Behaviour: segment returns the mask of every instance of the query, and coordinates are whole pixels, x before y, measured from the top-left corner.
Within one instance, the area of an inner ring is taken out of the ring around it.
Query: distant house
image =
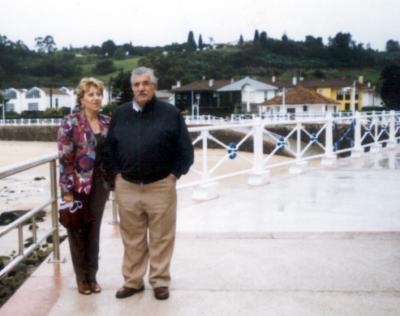
[[[182,110],[186,110],[191,114],[194,107],[199,106],[200,114],[225,115],[231,114],[235,111],[244,112],[249,112],[255,109],[259,103],[263,102],[268,99],[274,97],[277,93],[278,87],[264,82],[247,77],[237,81],[232,80],[215,80],[211,79],[207,81],[199,81],[181,86],[179,84],[172,89],[175,95],[175,100],[176,106]]]
[[[181,110],[192,114],[197,108],[201,114],[225,115],[237,112],[257,112],[259,104],[265,104],[266,101],[278,95],[282,95],[283,91],[287,92],[300,86],[315,92],[324,97],[335,103],[334,111],[343,111],[362,110],[363,107],[374,106],[382,106],[383,103],[376,91],[369,83],[365,84],[361,75],[357,81],[350,79],[319,79],[305,80],[301,78],[293,77],[292,80],[280,81],[273,77],[272,80],[258,80],[247,77],[236,81],[232,80],[208,80],[198,81],[181,86],[179,82],[172,90],[175,96],[175,104]]]
[[[26,101],[23,110],[32,111],[44,111],[49,108],[56,108],[67,107],[71,108],[74,103],[73,95],[70,94],[61,89],[56,88],[38,87],[34,87],[26,91],[25,97]]]
[[[299,86],[299,87],[291,89],[288,92],[259,104],[260,112],[263,113],[291,113],[300,114],[322,112],[336,112],[340,105],[340,103],[332,99],[326,97],[312,90]]]
[[[6,106],[5,110],[8,112],[14,112],[21,113],[24,105],[25,93],[26,89],[21,89],[9,88],[4,91],[4,98],[8,100],[6,104]]]
[[[242,105],[241,112],[251,112],[252,108],[256,108],[256,105],[274,97],[277,93],[278,87],[247,77],[227,85],[217,90],[217,91],[221,93],[226,92],[239,92],[241,95],[241,103]]]
[[[170,104],[175,105],[175,101],[174,94],[168,90],[157,90],[156,93],[156,98],[160,100],[166,102]]]
[[[222,100],[220,95],[216,90],[234,81],[226,80],[217,80],[212,79],[208,80],[198,81],[181,86],[178,81],[177,85],[171,89],[175,96],[175,104],[181,111],[185,111],[192,113],[193,106],[197,106],[200,110],[200,114],[217,114],[226,111],[226,104],[231,100]]]
[[[50,108],[67,108],[74,109],[77,103],[75,90],[67,87],[56,88],[42,87],[33,87],[29,89],[21,89],[9,88],[4,91],[4,95],[7,100],[6,107],[6,111],[13,111],[21,114],[24,111],[44,111]],[[103,92],[103,100],[102,105],[109,104],[109,93],[106,88]]]
[[[320,79],[304,80],[294,77],[289,81],[277,81],[273,79],[271,83],[278,86],[280,88],[290,89],[301,86],[314,91],[326,97],[337,101],[340,105],[337,111],[349,111],[356,110],[361,111],[363,107],[374,106],[383,106],[383,103],[379,96],[373,87],[371,87],[370,83],[365,84],[364,81],[363,76],[359,76],[358,80],[343,78]]]

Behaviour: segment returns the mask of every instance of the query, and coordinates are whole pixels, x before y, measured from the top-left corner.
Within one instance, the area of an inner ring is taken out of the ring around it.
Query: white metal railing
[[[275,121],[255,117],[247,121],[242,121],[236,124],[228,123],[221,125],[194,127],[189,129],[190,133],[195,135],[193,144],[202,149],[202,164],[201,169],[192,168],[192,171],[200,175],[200,180],[185,184],[184,187],[215,181],[219,179],[254,171],[259,172],[282,165],[282,163],[271,164],[272,157],[280,154],[283,150],[293,158],[283,164],[295,164],[307,160],[325,157],[330,158],[336,157],[336,154],[355,151],[365,151],[367,147],[375,146],[382,147],[382,144],[393,145],[397,143],[400,138],[400,112],[364,113],[357,113],[351,116],[338,116],[328,115],[324,117],[310,118],[303,118],[295,120],[288,118]],[[249,162],[248,168],[218,176],[214,176],[216,171],[223,165],[238,157],[248,160],[243,154],[242,146],[247,140],[252,140],[253,146],[253,157]],[[218,148],[226,150],[226,154],[215,164],[211,165],[208,159],[209,142],[216,144]],[[229,130],[241,133],[241,138],[235,141],[227,139],[223,140],[214,135],[217,131]],[[273,148],[271,152],[267,153],[263,152],[264,142],[269,142]],[[310,148],[317,148],[319,152],[310,154]],[[285,129],[286,133],[278,134],[279,129]],[[341,135],[347,131],[347,135]]]
[[[17,228],[18,232],[18,249],[17,254],[5,267],[0,270],[0,278],[4,276],[37,248],[50,236],[52,236],[53,244],[53,257],[54,261],[60,261],[60,256],[59,243],[60,243],[58,227],[57,196],[56,163],[59,154],[51,154],[34,159],[16,164],[0,168],[0,180],[10,176],[43,164],[49,163],[50,169],[50,194],[49,199],[45,201],[40,205],[32,209],[24,215],[9,224],[0,230],[0,238]],[[51,207],[51,211],[52,227],[40,238],[38,238],[36,227],[36,221],[35,217],[37,213],[49,206]],[[33,243],[28,247],[24,247],[24,243],[23,224],[30,220],[32,221],[32,237]]]
[[[18,119],[10,119],[0,120],[0,125],[11,126],[56,126],[60,125],[63,119],[61,118],[20,118]]]
[[[336,112],[332,113],[328,112],[314,112],[292,113],[279,113],[281,112],[254,114],[255,113],[243,114],[232,114],[226,117],[220,117],[209,115],[200,115],[184,116],[186,123],[191,126],[196,125],[221,124],[225,124],[229,122],[235,123],[246,122],[256,119],[260,119],[270,121],[281,121],[305,119],[326,119],[327,116],[330,115],[336,118],[344,119],[353,117],[356,113],[360,113],[361,116],[385,115],[390,112],[381,111],[381,112]],[[29,126],[33,125],[44,126],[56,126],[60,125],[63,119],[61,118],[21,118],[17,119],[10,119],[0,120],[0,125],[17,126]],[[396,114],[396,115],[400,115],[400,111],[396,112]]]
[[[388,113],[356,113],[349,117],[328,115],[324,117],[292,119],[288,117],[277,120],[268,120],[258,117],[243,122],[228,122],[217,124],[209,124],[188,128],[193,140],[193,145],[201,151],[199,159],[201,163],[192,167],[189,173],[194,179],[178,184],[178,189],[203,186],[223,179],[239,175],[248,174],[249,178],[254,175],[260,175],[273,168],[299,165],[311,159],[335,159],[338,153],[352,152],[364,152],[368,148],[375,148],[392,147],[400,141],[400,113],[392,111]],[[58,234],[56,205],[55,162],[57,155],[55,154],[47,158],[35,162],[36,164],[50,162],[52,172],[51,197],[53,224],[52,234]],[[0,169],[0,179],[9,175],[32,167],[32,161],[28,164],[23,164],[21,168],[13,167]],[[224,149],[225,153],[216,159],[210,159],[210,152],[211,144],[216,148]],[[222,168],[231,166],[236,159],[241,159],[244,163],[238,168]],[[284,161],[274,161],[273,157],[280,156],[283,152],[289,157]],[[22,224],[18,222],[6,227],[7,232]],[[118,222],[114,202],[113,209],[114,223]],[[39,208],[31,211],[29,216],[36,212]],[[267,145],[271,148],[268,151],[264,149]],[[3,228],[0,237],[6,233]],[[59,252],[54,257],[59,260]],[[20,248],[20,252],[26,253]]]

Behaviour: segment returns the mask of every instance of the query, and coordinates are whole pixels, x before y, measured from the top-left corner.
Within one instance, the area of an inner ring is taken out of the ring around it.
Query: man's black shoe
[[[156,287],[158,288],[154,288],[154,295],[156,299],[161,300],[165,300],[169,298],[169,291],[168,287]]]
[[[116,298],[118,298],[120,299],[128,297],[140,292],[144,291],[144,286],[141,287],[137,289],[135,288],[131,288],[123,286],[116,292]]]

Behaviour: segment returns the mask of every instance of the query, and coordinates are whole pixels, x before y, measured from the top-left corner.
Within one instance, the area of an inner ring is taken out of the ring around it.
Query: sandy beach
[[[49,179],[49,164],[43,165],[11,176],[0,180],[0,199],[1,207],[0,212],[18,209],[25,209],[33,207],[35,203],[44,201],[48,195],[50,182]],[[33,142],[11,141],[0,141],[0,167],[24,161],[52,153],[56,151],[56,143],[52,142]]]

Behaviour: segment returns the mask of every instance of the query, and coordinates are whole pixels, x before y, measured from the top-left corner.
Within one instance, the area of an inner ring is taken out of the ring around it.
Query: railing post
[[[351,152],[351,157],[356,158],[360,158],[364,151],[361,142],[361,117],[360,112],[356,111],[355,114],[354,118],[355,122],[354,131],[354,146]]]
[[[396,124],[395,111],[391,110],[390,112],[389,125],[389,140],[387,144],[387,148],[395,148],[396,146],[396,136],[395,138],[396,130]]]
[[[57,193],[57,188],[56,165],[56,160],[52,160],[50,163],[50,176],[51,196],[52,200],[51,207],[52,222],[53,234],[52,233],[53,241],[53,262],[60,262],[60,248],[59,229],[58,224]]]
[[[297,117],[296,130],[296,163],[289,168],[289,173],[292,174],[301,174],[304,170],[304,169],[307,165],[307,161],[301,161],[302,156],[301,153],[301,134],[302,124],[299,120],[301,119]]]
[[[217,182],[209,182],[208,157],[208,130],[201,130],[202,146],[202,183],[193,190],[192,199],[201,201],[204,200],[209,200],[218,197],[217,187]]]
[[[270,171],[268,170],[264,170],[263,155],[264,155],[263,150],[263,135],[264,125],[260,118],[254,118],[253,123],[253,151],[254,149],[253,156],[253,170],[249,173],[248,184],[253,186],[257,186],[262,185],[267,183]]]
[[[325,154],[321,161],[322,166],[323,165],[331,165],[335,162],[336,158],[336,155],[333,150],[333,118],[331,113],[328,113],[326,121],[325,138]]]
[[[377,153],[381,150],[382,146],[378,143],[379,133],[378,128],[380,123],[378,119],[378,113],[377,115],[375,111],[373,111],[373,116],[372,120],[374,127],[374,134],[373,136],[374,140],[374,144],[369,148],[371,148],[370,151],[372,153]]]

